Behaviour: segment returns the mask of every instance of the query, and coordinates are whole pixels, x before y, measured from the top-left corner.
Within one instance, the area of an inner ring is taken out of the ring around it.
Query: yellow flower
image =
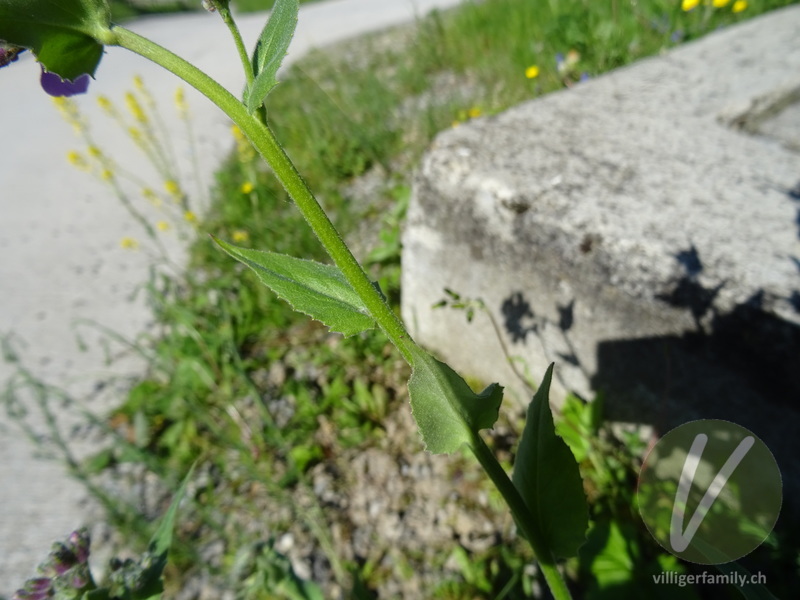
[[[732,12],[737,13],[741,12],[747,9],[748,5],[746,1],[747,0],[738,0],[733,4],[732,8]]]
[[[81,170],[88,170],[89,166],[83,155],[76,151],[72,150],[67,153],[67,159],[70,164],[77,168]]]
[[[692,10],[698,6],[700,0],[682,0],[681,6],[682,10],[687,12]]]
[[[66,122],[72,126],[76,133],[80,135],[86,127],[81,119],[81,115],[75,103],[67,98],[61,97],[55,97],[51,99],[59,112],[61,116]]]
[[[534,65],[530,65],[525,71],[525,76],[529,79],[533,79],[539,76],[540,72],[539,66]]]
[[[141,105],[135,96],[131,92],[127,92],[125,96],[125,101],[127,109],[136,121],[143,124],[148,124],[148,118]]]
[[[243,194],[248,194],[252,192],[254,188],[254,185],[250,182],[246,182],[242,184],[240,189]]]
[[[133,81],[135,88],[141,92],[145,92],[145,88],[143,80],[140,75],[136,74],[133,78]]]
[[[164,183],[164,188],[169,195],[176,197],[180,197],[182,193],[179,185],[176,181],[172,180],[166,180]]]
[[[113,114],[114,108],[112,102],[105,96],[97,96],[97,103],[100,107],[104,111],[109,114]]]
[[[481,112],[480,108],[475,107],[468,109],[467,115],[471,118],[476,118],[480,116]]]
[[[137,240],[133,238],[129,237],[123,237],[120,242],[120,246],[124,249],[129,249],[133,250],[137,249],[139,245]]]
[[[110,181],[114,178],[114,174],[111,170],[106,168],[102,170],[100,175],[102,180],[106,181]]]
[[[161,220],[163,221],[159,221],[156,223],[156,227],[161,231],[166,231],[170,229],[170,224],[165,221]]]
[[[712,5],[716,8],[721,8],[725,6],[730,3],[730,0],[712,0]]]
[[[241,229],[232,231],[232,237],[234,242],[244,242],[249,239],[249,235],[247,231],[239,230]]]
[[[89,146],[87,150],[89,155],[94,158],[98,159],[102,157],[102,152],[98,147],[94,146]]]
[[[184,91],[182,87],[177,87],[174,97],[175,106],[179,113],[184,114],[188,112],[188,106],[186,102],[185,97]]]
[[[194,212],[190,211],[186,211],[184,214],[184,219],[188,222],[192,223],[196,222],[197,218]]]
[[[128,133],[132,140],[136,143],[141,143],[143,136],[141,130],[135,127],[128,128]]]

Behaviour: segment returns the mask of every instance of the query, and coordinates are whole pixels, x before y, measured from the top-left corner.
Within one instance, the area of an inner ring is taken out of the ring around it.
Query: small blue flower
[[[57,74],[45,71],[42,66],[41,85],[45,92],[52,96],[71,96],[85,93],[88,89],[90,78],[89,74],[83,74],[72,80],[63,79]]]

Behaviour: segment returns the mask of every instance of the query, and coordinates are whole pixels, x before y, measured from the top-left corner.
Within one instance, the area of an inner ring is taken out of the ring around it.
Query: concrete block
[[[724,418],[752,429],[771,447],[796,488],[799,470],[790,464],[797,454],[800,401],[800,7],[793,6],[718,32],[667,53],[440,134],[418,167],[403,242],[403,316],[416,340],[466,375],[506,385],[512,401],[527,404],[531,394],[510,369],[500,344],[539,382],[549,362],[556,362],[555,398],[572,390],[589,399],[602,390],[611,420],[649,425],[659,434],[695,418]],[[431,307],[446,296],[445,288],[484,302],[500,332],[499,339],[489,317],[478,313],[468,325],[462,312]]]

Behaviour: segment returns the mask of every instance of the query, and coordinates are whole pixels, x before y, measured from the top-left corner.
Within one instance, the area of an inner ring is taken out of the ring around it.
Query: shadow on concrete
[[[784,498],[794,513],[800,515],[800,415],[800,327],[766,311],[764,291],[759,291],[732,311],[719,315],[714,308],[715,299],[725,283],[709,289],[698,281],[704,267],[696,249],[691,247],[675,256],[685,274],[675,282],[671,292],[658,297],[666,305],[688,311],[695,322],[695,330],[676,335],[602,342],[597,345],[597,371],[587,374],[575,352],[548,356],[550,360],[580,367],[589,381],[593,391],[603,393],[605,417],[610,421],[650,425],[659,436],[683,423],[698,419],[725,419],[748,428],[761,438],[773,452],[784,477]],[[506,331],[515,343],[524,342],[529,335],[535,335],[545,348],[541,332],[556,325],[568,347],[573,350],[574,301],[565,306],[557,306],[559,321],[546,319],[526,298],[523,292],[517,291],[505,298],[500,307]],[[800,307],[800,291],[795,291],[796,304]]]

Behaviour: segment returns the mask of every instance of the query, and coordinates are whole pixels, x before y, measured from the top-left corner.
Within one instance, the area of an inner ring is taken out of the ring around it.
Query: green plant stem
[[[246,80],[248,86],[252,85],[255,77],[252,66],[239,29],[235,21],[229,8],[225,7],[221,7],[218,11],[223,21],[228,28],[234,41],[245,74]]]
[[[364,303],[381,328],[409,363],[413,365],[411,346],[413,342],[399,319],[388,305],[351,252],[267,125],[249,113],[244,105],[219,84],[197,68],[159,45],[119,26],[113,28],[117,45],[128,49],[162,66],[205,95],[236,123],[271,167],[337,266]],[[518,525],[529,541],[536,555],[545,578],[556,600],[570,600],[570,594],[551,554],[543,542],[541,533],[521,497],[506,473],[480,436],[476,432],[470,444],[471,450],[507,502]]]
[[[473,438],[469,445],[471,450],[479,462],[507,503],[518,526],[525,536],[533,549],[543,574],[553,595],[556,600],[570,600],[571,596],[564,580],[557,568],[556,562],[552,554],[542,541],[543,536],[535,520],[531,518],[530,511],[506,472],[478,433],[473,433]]]
[[[114,26],[112,30],[114,37],[114,44],[128,49],[161,66],[179,77],[210,99],[238,126],[268,163],[338,268],[362,300],[376,322],[409,363],[413,364],[410,347],[413,342],[400,320],[384,299],[353,255],[268,126],[247,111],[246,107],[221,85],[199,69],[163,47],[120,26]]]
[[[227,6],[220,6],[218,11],[223,21],[227,27],[234,41],[240,60],[242,64],[248,88],[252,85],[255,79],[255,73],[244,43],[239,29],[230,10]],[[257,116],[262,123],[266,124],[266,111],[262,103],[257,112]]]

